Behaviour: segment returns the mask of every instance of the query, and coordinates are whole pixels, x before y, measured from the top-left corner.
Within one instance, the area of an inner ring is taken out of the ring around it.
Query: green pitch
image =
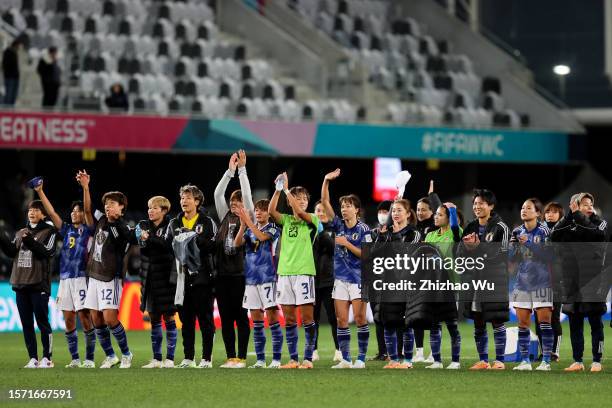
[[[63,333],[54,333],[54,359],[56,368],[48,370],[28,370],[20,368],[28,361],[21,334],[0,334],[0,406],[23,406],[31,404],[73,407],[107,407],[198,406],[222,408],[231,407],[247,408],[258,407],[396,407],[472,407],[534,406],[551,407],[608,406],[612,400],[612,364],[604,363],[604,371],[600,373],[565,373],[561,370],[571,363],[569,329],[565,323],[560,363],[553,363],[553,372],[513,372],[509,363],[505,372],[470,372],[466,369],[477,360],[471,326],[464,323],[461,327],[462,339],[462,367],[460,371],[441,370],[429,371],[421,363],[411,370],[382,370],[383,362],[368,362],[365,370],[331,370],[333,350],[329,326],[322,327],[319,351],[322,360],[315,363],[315,370],[275,370],[173,369],[139,369],[151,359],[149,332],[128,332],[128,338],[131,349],[135,356],[132,370],[69,369],[62,368],[70,361]],[[8,389],[73,389],[72,401],[8,401]],[[220,330],[215,340],[214,363],[217,367],[225,360]],[[443,360],[446,366],[450,358],[449,337],[443,328]],[[586,323],[585,352],[587,370],[590,363],[590,334]],[[604,355],[611,353],[612,330],[606,321],[605,331],[608,341]],[[370,356],[377,351],[373,329],[370,341]],[[183,359],[181,339],[179,334],[176,361]],[[99,365],[104,356],[98,344],[95,357]],[[356,356],[356,336],[353,329],[353,355]],[[493,355],[492,333],[489,327],[490,350]],[[256,358],[250,352],[247,363],[253,364]],[[81,353],[85,347],[81,333],[79,339]],[[304,342],[300,337],[299,349],[301,357]],[[201,351],[197,337],[196,355]],[[268,350],[272,342],[268,339]]]

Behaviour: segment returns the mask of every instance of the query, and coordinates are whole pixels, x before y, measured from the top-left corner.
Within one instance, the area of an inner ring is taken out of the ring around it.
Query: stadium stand
[[[427,34],[426,28],[413,18],[397,18],[390,14],[390,2],[383,0],[288,0],[287,5],[311,24],[325,33],[348,51],[353,61],[359,61],[365,66],[371,82],[386,91],[391,101],[387,107],[388,119],[394,123],[422,123],[432,125],[454,125],[466,127],[486,128],[493,126],[518,128],[530,125],[528,114],[520,114],[505,105],[499,79],[492,77],[481,78],[475,74],[472,61],[465,55],[452,53],[452,44],[445,40],[438,40]]]
[[[248,57],[248,51],[244,44],[226,39],[215,24],[214,0],[162,1],[136,0],[8,0],[0,6],[2,19],[24,33],[30,59],[36,61],[48,46],[55,45],[64,53],[63,66],[74,86],[73,98],[95,99],[99,108],[104,109],[103,101],[113,83],[120,83],[128,91],[132,110],[160,113],[202,113],[214,119],[237,115],[253,119],[280,119],[292,121],[307,119],[342,122],[352,122],[365,119],[365,111],[346,100],[325,99],[300,101],[295,83],[280,83],[270,61]],[[92,103],[83,103],[90,109]]]
[[[237,116],[251,119],[312,120],[350,123],[360,121],[471,128],[548,128],[562,122],[548,119],[563,115],[535,96],[516,97],[527,92],[508,86],[508,77],[500,80],[502,73],[483,69],[483,61],[453,51],[452,37],[433,37],[423,19],[391,10],[395,2],[388,0],[282,0],[276,3],[241,2],[264,15],[257,7],[282,6],[293,15],[348,57],[345,66],[358,66],[368,84],[366,92],[356,82],[340,81],[342,93],[330,92],[331,78],[317,78],[322,86],[315,85],[277,56],[269,56],[266,47],[243,32],[238,34],[227,26],[222,30],[218,11],[230,1],[218,4],[213,0],[5,0],[0,5],[0,18],[21,33],[25,39],[29,59],[34,65],[48,46],[56,45],[62,54],[60,62],[65,74],[61,108],[107,111],[104,101],[112,84],[120,82],[129,95],[130,112],[201,114],[214,119]],[[23,93],[22,107],[31,108],[40,98]],[[31,74],[28,89],[37,81]],[[519,106],[530,114],[516,111]],[[538,112],[537,120],[530,118]]]

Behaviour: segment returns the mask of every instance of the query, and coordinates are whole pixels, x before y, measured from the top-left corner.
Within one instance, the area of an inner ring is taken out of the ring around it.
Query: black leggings
[[[335,349],[335,351],[339,349],[337,338],[337,322],[335,312],[334,301],[331,297],[333,288],[331,285],[330,287],[316,288],[315,291],[315,297],[316,301],[314,307],[314,320],[315,320],[317,336],[316,337],[315,350],[318,349],[319,331],[319,325],[322,307],[325,307],[327,318],[331,328]]]
[[[246,360],[250,333],[250,325],[247,310],[242,307],[242,303],[245,289],[245,278],[242,276],[233,277],[219,277],[216,282],[215,286],[217,303],[221,320],[222,332],[227,358],[236,358],[236,336],[234,325],[235,323],[237,327],[238,341],[238,358]]]
[[[414,328],[414,332],[415,346],[417,348],[423,348],[424,342],[424,329],[422,328]]]
[[[215,328],[213,312],[214,299],[211,286],[207,285],[198,285],[193,287],[186,286],[183,306],[178,307],[179,316],[182,323],[182,334],[185,359],[194,360],[195,352],[195,324],[197,318],[202,336],[202,358],[211,362]]]
[[[584,350],[584,321],[585,317],[588,319],[591,329],[592,350],[593,360],[595,362],[600,362],[603,354],[604,336],[603,324],[601,315],[599,313],[591,314],[587,314],[576,312],[574,313],[568,314],[570,326],[570,333],[573,357],[575,361],[582,362]]]
[[[38,360],[38,356],[36,336],[34,326],[34,317],[40,331],[43,348],[43,356],[51,360],[52,352],[51,346],[52,342],[52,330],[48,318],[49,308],[48,310],[49,294],[36,290],[18,290],[16,293],[16,301],[22,326],[25,343],[30,358],[34,358]]]

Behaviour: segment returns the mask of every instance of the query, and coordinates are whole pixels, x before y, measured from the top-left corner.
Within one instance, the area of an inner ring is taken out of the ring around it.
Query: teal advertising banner
[[[359,125],[346,126],[321,124],[318,129],[313,153],[318,156],[380,157],[394,157],[420,159],[441,159],[463,161],[512,162],[563,163],[568,162],[568,135],[560,133],[555,133],[520,131],[470,130],[439,128],[420,128]]]
[[[257,120],[210,120],[187,116],[171,116],[167,117],[106,114],[46,113],[38,112],[0,111],[0,149],[53,149],[72,150],[89,149],[149,152],[228,153],[241,149],[264,155],[298,157],[350,157],[361,158],[392,157],[406,159],[435,159],[459,161],[537,163],[562,164],[568,161],[568,134],[532,131],[487,130],[355,124],[327,124],[312,122],[281,122]]]

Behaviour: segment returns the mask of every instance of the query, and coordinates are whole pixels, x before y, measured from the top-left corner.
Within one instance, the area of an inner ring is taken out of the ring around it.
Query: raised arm
[[[461,241],[461,229],[459,223],[458,215],[456,206],[452,203],[444,203],[448,208],[450,214],[449,219],[450,228],[453,234],[453,241],[457,243]]]
[[[289,190],[286,190],[285,192],[288,202],[290,206],[295,212],[298,217],[309,223],[314,223],[312,219],[311,214],[304,211],[300,208],[298,203],[294,196],[291,194]]]
[[[295,198],[290,192],[288,185],[288,177],[286,172],[281,175],[284,181],[284,191],[288,201],[289,205],[293,210],[296,215],[303,220],[314,225],[316,223],[313,219],[311,214],[305,211],[300,208],[299,204]]]
[[[43,190],[43,181],[38,186],[34,188],[38,195],[40,199],[47,214],[57,229],[61,229],[63,222],[61,218],[55,211],[51,203],[45,194]]]
[[[329,190],[329,185],[330,181],[335,179],[340,176],[341,171],[338,167],[336,170],[325,175],[322,186],[321,191],[321,203],[323,206],[325,212],[331,221],[335,217],[335,213],[331,204]]]
[[[434,181],[430,179],[430,185],[428,193],[428,197],[430,201],[430,205],[431,209],[434,213],[442,204],[441,200],[437,194],[434,190]]]
[[[245,242],[244,235],[247,227],[241,216],[240,219],[241,221],[240,226],[235,238],[234,239],[234,246],[238,248],[239,247],[243,246]],[[243,209],[239,210],[243,212]]]
[[[243,204],[245,208],[249,211],[249,215],[254,213],[254,206],[250,184],[247,173],[246,168],[246,153],[243,149],[238,152],[238,160],[237,162],[238,174],[242,196]]]
[[[249,228],[260,242],[266,241],[270,239],[270,235],[265,233],[260,230],[257,226],[251,219],[245,209],[240,209],[239,215],[243,225],[245,225],[245,228]]]
[[[278,211],[277,210],[278,202],[280,195],[280,190],[276,190],[271,198],[268,209],[268,211],[271,217],[278,223],[282,223],[282,214]]]
[[[92,209],[91,197],[89,187],[90,179],[90,175],[84,170],[78,172],[76,178],[80,185],[83,191],[83,207],[85,221],[86,225],[90,227],[94,227],[94,219]]]
[[[230,181],[234,176],[236,169],[237,165],[238,157],[235,152],[230,158],[228,168],[221,178],[218,184],[215,189],[214,194],[215,207],[220,221],[226,216],[229,211],[229,208],[226,201],[225,194],[228,185]]]

